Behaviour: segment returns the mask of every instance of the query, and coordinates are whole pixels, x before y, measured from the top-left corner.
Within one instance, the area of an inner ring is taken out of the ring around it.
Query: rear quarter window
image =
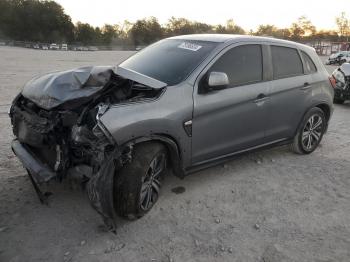
[[[310,56],[303,51],[301,51],[301,54],[303,58],[305,66],[305,70],[307,74],[309,74],[317,72],[317,69],[315,65]]]
[[[296,76],[303,74],[303,67],[302,62],[297,49],[287,47],[277,46],[271,46],[272,61],[273,67],[273,73],[274,79],[278,79]]]

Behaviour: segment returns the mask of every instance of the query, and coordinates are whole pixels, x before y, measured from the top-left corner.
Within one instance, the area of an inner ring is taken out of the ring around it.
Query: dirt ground
[[[301,156],[291,153],[285,146],[249,154],[221,165],[196,173],[181,180],[173,176],[168,176],[163,186],[160,200],[148,215],[137,221],[129,222],[119,219],[117,234],[104,231],[100,217],[90,206],[86,196],[81,190],[73,189],[67,184],[50,184],[49,189],[53,193],[49,207],[41,205],[23,168],[10,149],[12,134],[7,111],[12,100],[26,81],[36,75],[50,71],[66,69],[87,65],[106,65],[115,64],[129,56],[131,52],[76,52],[42,51],[5,47],[0,47],[0,214],[0,262],[35,261],[197,261],[260,261],[264,262],[303,261],[331,262],[350,261],[350,103],[336,106],[329,128],[320,147],[311,155]],[[176,195],[172,189],[182,185],[186,191]]]

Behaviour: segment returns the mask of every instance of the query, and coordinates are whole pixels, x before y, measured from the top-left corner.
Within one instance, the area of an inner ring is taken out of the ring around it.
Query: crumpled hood
[[[41,76],[36,77],[29,81],[24,87],[22,91],[22,95],[32,101],[40,107],[48,110],[60,105],[65,102],[82,98],[88,98],[103,88],[110,79],[111,75],[113,72],[113,67],[109,66],[91,66],[89,67],[84,67],[60,72],[56,72]]]
[[[123,78],[132,80],[155,89],[160,89],[166,86],[167,84],[134,71],[120,67],[104,66],[89,66],[60,72],[56,72],[41,76],[36,77],[29,81],[24,87],[22,91],[22,95],[33,102],[40,107],[49,110],[66,102],[84,98],[88,99],[103,88],[108,83],[113,73]]]

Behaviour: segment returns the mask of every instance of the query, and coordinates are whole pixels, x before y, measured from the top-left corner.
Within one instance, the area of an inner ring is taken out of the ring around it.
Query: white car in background
[[[339,65],[342,65],[344,63],[350,63],[350,51],[347,51],[347,53],[346,51],[342,57],[340,57],[339,61]]]
[[[51,50],[59,50],[59,46],[55,43],[52,43],[49,48]]]
[[[338,52],[330,55],[330,56],[326,62],[327,65],[337,64],[340,65],[345,62],[349,62],[350,60],[350,51],[340,51]]]
[[[49,49],[47,45],[42,45],[42,50],[48,50]]]
[[[68,45],[66,44],[62,44],[61,46],[61,50],[66,51],[68,51]]]
[[[98,51],[99,49],[95,46],[89,46],[88,49],[90,51]]]

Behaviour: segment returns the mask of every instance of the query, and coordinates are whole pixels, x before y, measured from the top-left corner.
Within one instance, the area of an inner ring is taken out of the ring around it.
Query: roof
[[[291,41],[270,37],[266,37],[254,36],[246,35],[224,34],[191,34],[189,35],[183,35],[167,38],[170,39],[193,40],[196,41],[205,41],[221,43],[230,42],[250,41],[265,42],[270,42],[283,44],[296,45],[310,48],[310,47],[302,44]]]
[[[224,34],[190,34],[188,35],[181,35],[173,37],[168,38],[170,39],[174,39],[189,40],[201,41],[220,42],[225,42],[229,40],[236,39],[243,37],[244,37],[244,35],[240,35]]]

